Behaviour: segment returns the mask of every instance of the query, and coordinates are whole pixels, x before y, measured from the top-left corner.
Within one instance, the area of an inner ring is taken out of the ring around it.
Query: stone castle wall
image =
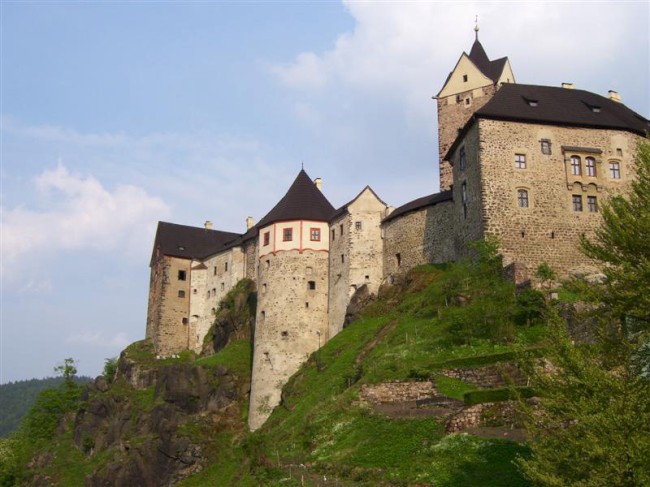
[[[416,266],[429,263],[441,263],[456,260],[456,253],[454,245],[454,233],[453,229],[454,205],[453,201],[445,201],[400,216],[382,224],[384,237],[383,262],[383,269],[384,279],[388,279],[397,274],[402,273]]]
[[[336,335],[342,328],[348,303],[353,292],[350,277],[350,228],[351,216],[348,212],[330,223],[329,278],[328,315],[328,338]]]
[[[587,196],[595,197],[599,210],[609,194],[624,191],[633,175],[633,158],[639,136],[619,131],[564,127],[484,120],[479,120],[481,156],[480,165],[481,189],[483,200],[485,232],[499,237],[505,265],[514,262],[524,263],[531,273],[544,261],[562,275],[593,271],[592,263],[578,250],[580,235],[593,236],[594,231],[601,223],[600,211],[589,212]],[[570,156],[580,156],[582,175],[572,176]],[[528,191],[528,208],[518,207],[517,192],[521,189]],[[596,176],[589,176],[585,164],[586,157],[595,158]],[[620,163],[620,180],[610,177],[609,162]],[[515,154],[523,154],[527,165],[524,169],[515,168]],[[551,155],[542,154],[541,139],[551,141]],[[573,211],[573,195],[581,196],[582,211]]]
[[[282,387],[307,359],[309,355],[325,344],[328,325],[327,313],[328,301],[328,251],[304,250],[300,251],[283,251],[261,255],[258,276],[258,297],[254,344],[249,420],[251,431],[259,428],[270,414],[273,408],[279,404]]]
[[[491,84],[490,85],[459,92],[438,99],[438,129],[440,176],[440,191],[449,190],[453,182],[452,168],[449,161],[445,160],[445,155],[458,136],[459,130],[463,128],[475,111],[487,103],[497,90],[497,85]]]
[[[191,265],[191,260],[165,256],[159,256],[152,266],[152,282],[155,278],[154,291],[150,295],[147,338],[152,340],[156,353],[165,356],[178,353],[188,348],[188,334],[190,297]],[[180,278],[180,272],[184,272],[184,279]]]

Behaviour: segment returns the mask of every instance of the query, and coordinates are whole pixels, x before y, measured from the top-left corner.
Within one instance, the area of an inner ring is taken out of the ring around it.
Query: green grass
[[[462,381],[462,380],[441,375],[437,375],[435,379],[436,388],[440,393],[457,400],[464,400],[465,394],[476,390],[476,386]]]
[[[516,388],[501,388],[485,390],[479,390],[469,391],[464,394],[462,399],[463,399],[466,405],[472,405],[491,402],[501,402],[516,399],[520,397],[527,398],[533,397],[536,393],[530,387],[518,387]]]
[[[249,339],[243,339],[239,340],[235,340],[226,347],[215,354],[204,358],[197,359],[195,365],[209,366],[222,365],[228,368],[239,377],[246,377],[250,375],[251,365],[251,344]]]

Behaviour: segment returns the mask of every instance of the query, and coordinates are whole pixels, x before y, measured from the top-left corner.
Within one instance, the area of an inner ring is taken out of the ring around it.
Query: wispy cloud
[[[72,173],[60,163],[56,168],[44,171],[34,181],[35,190],[47,201],[47,208],[30,208],[19,206],[2,209],[2,240],[1,245],[3,274],[11,276],[25,256],[35,257],[42,253],[53,254],[62,250],[94,249],[100,251],[111,251],[119,249],[121,253],[127,254],[140,246],[144,237],[149,237],[157,215],[168,213],[168,208],[161,198],[148,195],[143,189],[130,185],[119,185],[112,190],[107,189],[103,184],[92,176]]]

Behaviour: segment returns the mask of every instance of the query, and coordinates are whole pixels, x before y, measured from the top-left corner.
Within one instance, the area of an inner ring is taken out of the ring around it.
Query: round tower
[[[257,282],[258,294],[256,322],[254,336],[253,360],[249,420],[250,429],[254,430],[260,427],[280,401],[281,388],[306,360],[327,341],[328,319],[328,287],[329,239],[328,222],[335,210],[307,174],[302,170],[283,199],[257,225],[259,232],[257,242],[258,269]]]

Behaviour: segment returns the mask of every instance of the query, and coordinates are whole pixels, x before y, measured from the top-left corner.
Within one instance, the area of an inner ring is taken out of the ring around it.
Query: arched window
[[[517,204],[519,208],[528,208],[529,206],[529,195],[527,190],[525,189],[518,189],[517,192]]]
[[[572,175],[578,175],[578,176],[582,174],[581,167],[581,161],[580,157],[576,156],[571,156],[571,171]]]
[[[587,176],[592,177],[596,177],[596,163],[595,159],[591,157],[587,157],[585,161],[586,170]]]

